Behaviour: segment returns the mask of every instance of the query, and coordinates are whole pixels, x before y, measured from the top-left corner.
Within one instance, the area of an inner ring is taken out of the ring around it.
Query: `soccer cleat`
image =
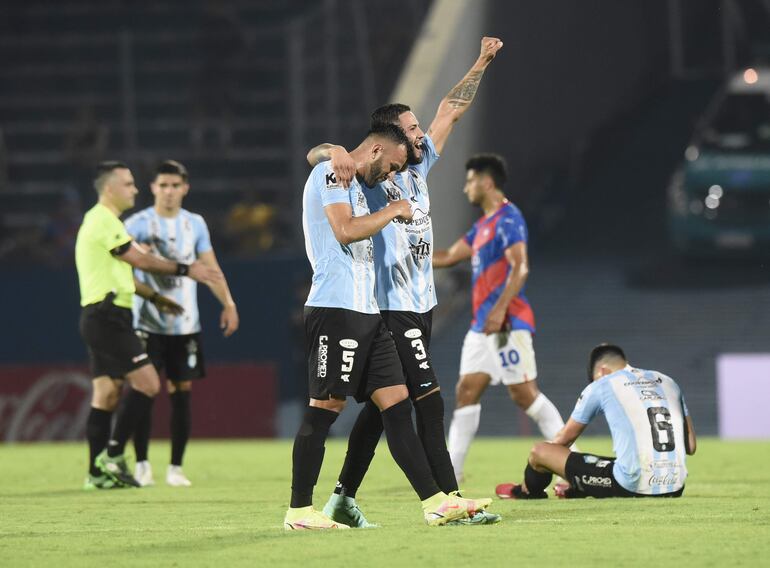
[[[192,484],[183,472],[181,466],[169,465],[167,471],[166,478],[166,482],[169,486],[176,487],[190,487]]]
[[[312,505],[304,507],[288,509],[284,519],[284,530],[318,530],[341,529],[349,529],[350,526],[333,520],[326,515],[313,509]]]
[[[430,526],[441,526],[453,520],[468,517],[468,513],[467,504],[460,498],[454,495],[448,495],[442,492],[440,492],[422,502],[424,516],[426,523]]]
[[[323,510],[323,514],[336,522],[343,523],[352,528],[376,528],[380,525],[373,524],[368,522],[363,513],[357,504],[354,498],[333,493],[329,499]]]
[[[473,525],[496,524],[502,521],[502,517],[484,510],[482,510],[467,518],[459,519],[447,522],[446,525]]]
[[[146,487],[155,485],[151,466],[149,461],[139,461],[135,466],[134,477],[141,487]]]
[[[84,483],[83,489],[87,491],[103,489],[117,489],[127,487],[125,485],[104,474],[97,476],[89,474]]]
[[[459,490],[449,492],[449,495],[455,497],[465,504],[469,517],[472,517],[476,513],[484,510],[491,504],[492,500],[491,498],[473,499],[464,498],[459,494]]]
[[[139,483],[134,478],[130,472],[124,456],[122,455],[111,457],[108,455],[107,450],[103,450],[95,459],[95,465],[105,474],[113,480],[125,486],[140,487]]]
[[[501,499],[540,499],[547,498],[547,494],[543,492],[539,495],[533,495],[524,491],[521,484],[511,483],[504,483],[496,486],[495,493]]]

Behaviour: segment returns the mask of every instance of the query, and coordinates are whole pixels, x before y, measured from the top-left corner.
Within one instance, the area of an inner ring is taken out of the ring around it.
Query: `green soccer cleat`
[[[349,529],[350,527],[346,524],[334,521],[324,514],[316,510],[311,506],[297,508],[289,508],[284,519],[284,530],[317,530],[340,529]]]
[[[502,521],[502,517],[498,515],[483,510],[477,512],[469,518],[459,519],[448,522],[447,525],[473,525],[496,524]]]
[[[133,476],[130,471],[123,455],[111,457],[107,454],[107,450],[103,450],[95,459],[95,465],[106,475],[111,479],[126,486],[135,487],[140,487],[139,483]]]
[[[105,489],[116,489],[125,488],[126,486],[105,474],[94,476],[89,474],[84,483],[83,489],[87,491]]]
[[[324,515],[335,521],[345,524],[352,528],[378,528],[378,525],[368,522],[363,513],[357,504],[354,498],[340,495],[333,493],[329,499],[323,510]]]

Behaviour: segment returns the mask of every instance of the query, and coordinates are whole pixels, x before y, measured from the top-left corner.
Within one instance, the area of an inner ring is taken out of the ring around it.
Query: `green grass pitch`
[[[284,532],[281,521],[288,503],[291,465],[291,441],[191,441],[185,470],[195,485],[191,488],[168,488],[163,481],[168,453],[168,443],[156,442],[151,449],[157,487],[84,493],[80,488],[84,478],[85,444],[0,445],[0,567],[44,566],[163,566],[228,568],[232,566],[571,566],[770,566],[770,442],[726,442],[702,438],[696,455],[687,460],[690,475],[683,499],[502,501],[495,499],[490,510],[504,515],[501,525],[428,528],[423,524],[419,502],[382,443],[357,499],[368,517],[382,528],[333,532]],[[497,482],[519,481],[531,439],[476,439],[468,460],[465,493],[470,496],[491,496]],[[331,491],[344,454],[344,440],[330,440],[316,495],[316,506],[320,509]],[[588,438],[581,442],[582,451],[610,452],[609,439]]]

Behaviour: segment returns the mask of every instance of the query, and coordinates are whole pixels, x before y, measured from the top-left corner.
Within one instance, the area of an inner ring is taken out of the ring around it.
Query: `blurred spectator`
[[[42,253],[49,265],[56,266],[72,265],[74,261],[74,248],[78,230],[83,218],[83,212],[79,195],[76,191],[70,189],[65,191],[62,195],[57,208],[49,218],[42,235]]]
[[[227,217],[225,231],[232,251],[244,255],[252,255],[269,250],[274,247],[275,239],[273,228],[276,210],[273,206],[260,201],[256,192],[250,191],[245,194],[244,199],[232,207]]]

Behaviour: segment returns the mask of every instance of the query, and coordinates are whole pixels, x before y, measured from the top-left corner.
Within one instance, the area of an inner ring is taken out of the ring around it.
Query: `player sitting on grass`
[[[500,498],[535,499],[548,497],[545,491],[555,473],[569,482],[555,487],[556,496],[564,498],[591,497],[678,497],[682,495],[687,474],[684,454],[693,455],[696,449],[695,431],[680,389],[673,379],[656,371],[638,369],[630,366],[622,349],[616,345],[602,344],[591,350],[588,369],[589,386],[583,390],[569,420],[553,441],[537,443],[531,451],[525,471],[523,484],[505,483],[497,486],[496,493]],[[616,457],[605,457],[569,451],[569,447],[598,413],[604,413],[610,430]]]

